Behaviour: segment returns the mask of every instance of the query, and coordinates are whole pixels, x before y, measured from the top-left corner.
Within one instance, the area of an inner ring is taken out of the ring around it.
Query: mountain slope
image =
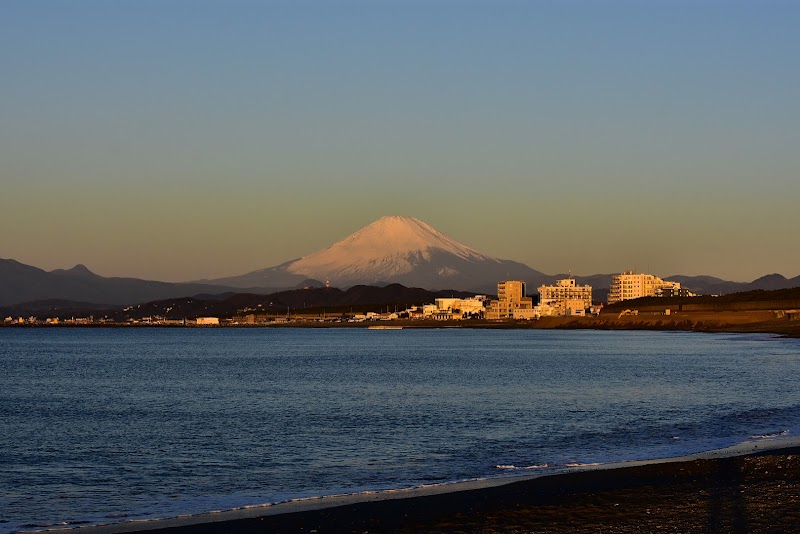
[[[67,270],[59,269],[50,272],[9,259],[0,259],[0,306],[7,306],[19,303],[52,299],[78,301],[95,304],[118,305],[132,304],[167,298],[194,295],[200,293],[222,293],[231,290],[227,287],[204,284],[156,282],[131,278],[106,278],[93,273],[82,264]]]
[[[303,279],[328,280],[338,288],[362,284],[394,283],[430,289],[452,288],[483,292],[494,292],[499,280],[511,278],[525,280],[532,287],[552,278],[521,263],[493,258],[477,251],[443,234],[427,224],[412,217],[386,216],[340,241],[320,251],[275,267],[259,270],[239,276],[212,280],[207,282],[234,287],[277,286],[297,283]]]
[[[295,274],[307,274],[312,277],[328,276],[344,280],[361,279],[373,281],[388,280],[396,276],[408,274],[425,262],[431,262],[435,254],[451,256],[455,259],[468,262],[496,262],[498,261],[463,245],[439,232],[422,221],[411,217],[389,216],[384,217],[335,244],[321,251],[291,263],[285,270]]]

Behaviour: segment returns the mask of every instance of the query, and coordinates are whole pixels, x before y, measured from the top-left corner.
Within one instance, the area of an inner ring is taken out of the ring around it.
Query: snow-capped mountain
[[[510,278],[526,280],[531,286],[551,278],[520,263],[490,257],[456,241],[416,218],[401,216],[386,216],[321,251],[277,266],[234,277],[224,278],[205,282],[236,287],[270,287],[293,286],[307,279],[322,281],[330,280],[331,286],[346,287],[361,284],[394,283],[430,289],[454,289],[493,292],[498,281]]]

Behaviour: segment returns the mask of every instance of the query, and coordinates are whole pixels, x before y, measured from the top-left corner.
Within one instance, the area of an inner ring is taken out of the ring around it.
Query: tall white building
[[[688,291],[682,290],[680,282],[667,281],[650,274],[638,274],[631,271],[626,271],[613,277],[609,292],[608,301],[608,305],[625,300],[651,296],[660,296],[664,294],[682,294],[686,296],[693,296]]]

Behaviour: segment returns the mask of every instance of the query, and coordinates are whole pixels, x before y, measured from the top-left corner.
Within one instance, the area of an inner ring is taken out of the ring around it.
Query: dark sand
[[[723,311],[719,312],[684,312],[674,313],[668,316],[659,314],[644,314],[623,316],[609,315],[602,315],[598,317],[544,317],[533,323],[532,328],[555,329],[639,330],[686,331],[732,333],[772,333],[787,337],[800,337],[800,320],[793,320],[786,317],[776,319],[776,313],[772,311]]]
[[[700,459],[661,462],[540,477],[498,486],[406,498],[353,503],[327,508],[275,514],[281,506],[249,510],[250,517],[218,521],[223,517],[204,516],[203,523],[176,525],[175,520],[170,523],[139,524],[136,530],[148,528],[153,532],[197,534],[216,532],[305,532],[309,533],[352,532],[356,533],[395,532],[399,533],[422,532],[606,532],[753,532],[757,533],[800,532],[800,446],[735,456],[708,454]],[[126,528],[120,525],[104,531],[130,530],[131,525]]]

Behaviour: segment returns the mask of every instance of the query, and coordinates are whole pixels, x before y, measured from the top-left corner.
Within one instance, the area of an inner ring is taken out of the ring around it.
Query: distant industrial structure
[[[620,301],[644,297],[663,296],[667,297],[680,296],[695,296],[692,292],[682,287],[679,282],[665,280],[650,274],[635,273],[632,271],[624,271],[623,273],[613,276],[608,297],[608,304],[610,305]]]

